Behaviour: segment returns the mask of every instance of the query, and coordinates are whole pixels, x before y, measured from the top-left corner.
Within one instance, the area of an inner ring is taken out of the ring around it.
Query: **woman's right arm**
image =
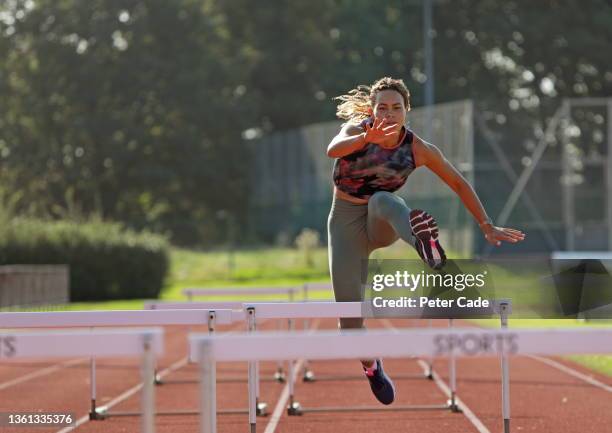
[[[332,140],[328,146],[327,151],[327,155],[332,158],[339,158],[353,153],[363,148],[366,143],[366,132],[360,127],[356,125],[347,123],[347,124],[343,126],[341,130]]]

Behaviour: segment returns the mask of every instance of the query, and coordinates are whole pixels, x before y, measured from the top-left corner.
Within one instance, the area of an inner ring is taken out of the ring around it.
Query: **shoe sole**
[[[440,269],[446,264],[446,256],[444,250],[440,244],[438,238],[439,232],[437,223],[433,217],[423,210],[415,209],[410,212],[410,221],[411,229],[416,239],[415,245],[417,252],[424,262],[434,269]]]

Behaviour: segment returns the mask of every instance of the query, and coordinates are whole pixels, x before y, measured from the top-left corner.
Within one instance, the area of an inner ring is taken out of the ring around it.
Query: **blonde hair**
[[[358,123],[370,116],[376,100],[376,96],[380,91],[387,90],[394,90],[401,94],[408,112],[410,109],[410,93],[403,81],[404,80],[385,77],[376,81],[370,86],[360,85],[348,92],[347,94],[336,97],[333,99],[341,101],[337,108],[336,114],[338,118],[346,120],[352,123]]]

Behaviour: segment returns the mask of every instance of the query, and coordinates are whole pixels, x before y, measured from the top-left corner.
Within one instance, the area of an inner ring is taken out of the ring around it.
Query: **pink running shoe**
[[[410,221],[411,229],[415,237],[415,247],[417,252],[424,262],[434,269],[441,269],[445,264],[447,259],[445,253],[438,240],[438,226],[434,218],[426,212],[418,209],[415,209],[410,212]]]

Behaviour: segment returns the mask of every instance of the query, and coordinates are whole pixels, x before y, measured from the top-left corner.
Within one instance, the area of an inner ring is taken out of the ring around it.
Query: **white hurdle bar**
[[[227,309],[230,310],[242,310],[244,301],[208,301],[204,302],[190,301],[145,301],[143,309],[146,310],[190,310],[194,309],[215,310]],[[241,315],[238,320],[244,320],[244,315]]]
[[[216,387],[214,373],[214,363],[221,361],[258,361],[282,359],[360,359],[376,357],[391,357],[424,356],[438,357],[459,356],[465,357],[521,355],[527,354],[551,355],[612,353],[612,329],[601,328],[512,330],[486,330],[469,328],[444,331],[435,330],[385,331],[368,331],[268,333],[260,332],[250,334],[220,336],[190,335],[190,346],[192,353],[200,359],[201,384],[200,391],[201,404],[201,433],[216,433]],[[504,391],[502,395],[502,408],[509,407],[509,395]],[[504,413],[504,431],[509,433],[510,419]],[[251,423],[251,432],[256,431]],[[501,374],[508,374],[503,369]]]
[[[141,375],[143,382],[141,405],[141,433],[155,433],[155,407],[154,388],[150,379],[153,372],[155,357],[161,355],[163,351],[163,329],[147,329],[79,331],[75,330],[61,331],[26,332],[0,332],[0,341],[11,348],[0,353],[0,360],[16,359],[85,356],[107,357],[114,356],[141,356]]]
[[[265,295],[286,295],[291,303],[295,300],[295,295],[301,290],[292,286],[286,286],[284,287],[238,287],[216,288],[187,288],[183,289],[183,294],[187,297],[189,301],[193,301],[193,297],[214,296],[242,296]]]
[[[306,303],[254,303],[244,304],[244,308],[250,320],[255,323],[256,319],[288,319],[321,318],[347,318],[364,317],[364,311],[371,310],[371,305],[367,303],[355,302],[310,302]],[[332,412],[351,410],[347,407],[333,407],[304,409],[295,401],[293,375],[293,358],[289,358],[289,400],[288,415],[299,415],[305,412]],[[258,375],[255,369],[256,361],[249,361],[249,419],[252,431],[254,429],[257,410],[255,403],[258,386]],[[395,406],[395,410],[450,410],[454,412],[460,411],[456,402],[456,381],[451,379],[451,399],[444,404],[432,405]],[[450,376],[454,379],[455,371],[455,361],[452,356],[449,365]],[[368,411],[388,410],[378,407],[359,408]],[[421,317],[423,311],[416,309],[412,312],[413,317]]]
[[[85,327],[91,328],[98,327],[174,325],[208,325],[209,329],[217,324],[230,324],[239,318],[244,321],[244,315],[231,310],[212,310],[192,309],[190,310],[159,310],[155,311],[133,310],[101,311],[32,312],[12,312],[0,313],[0,328],[46,328],[53,327],[62,328]],[[95,420],[103,419],[109,416],[132,416],[138,414],[126,412],[117,412],[109,413],[105,407],[97,407],[96,380],[96,369],[95,356],[91,360],[90,379],[91,383],[90,392],[91,404],[90,419]],[[153,370],[149,381],[154,384],[155,372],[155,366]],[[235,410],[228,413],[245,413],[247,410]],[[159,413],[159,415],[178,414],[174,412]]]
[[[218,310],[212,311],[196,309],[178,311],[170,310],[149,311],[141,310],[79,311],[45,312],[12,312],[0,313],[0,328],[80,327],[125,326],[160,325],[182,325],[207,324],[210,319],[209,313],[214,313],[216,324],[228,324],[232,323],[234,313],[230,310]]]

